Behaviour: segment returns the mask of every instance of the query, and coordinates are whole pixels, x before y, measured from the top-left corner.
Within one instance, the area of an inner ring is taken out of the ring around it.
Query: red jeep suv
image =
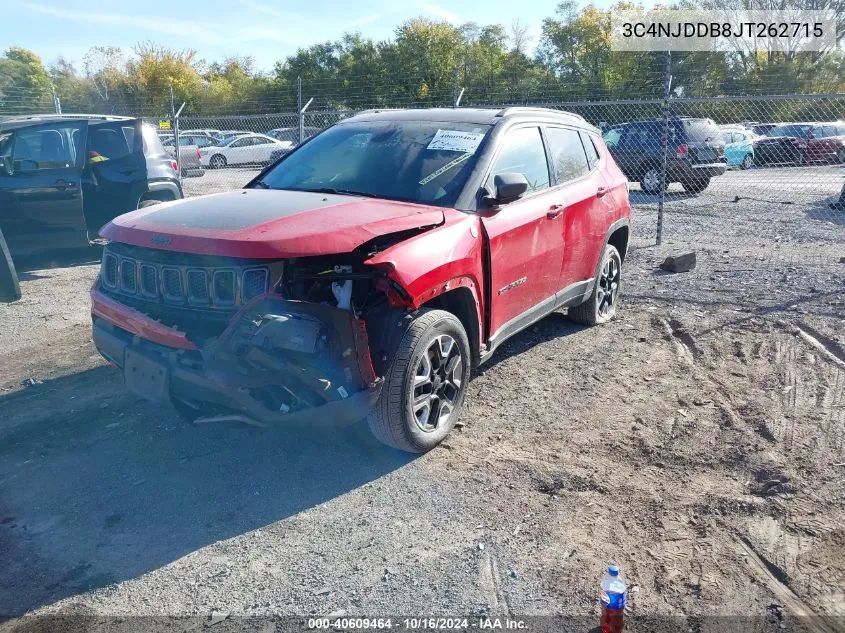
[[[616,311],[621,269],[629,241],[630,211],[626,179],[610,156],[598,130],[576,115],[539,108],[368,111],[327,129],[264,170],[245,189],[158,205],[119,216],[100,232],[108,240],[99,277],[92,290],[93,337],[100,354],[122,370],[127,388],[153,401],[170,400],[183,416],[194,419],[224,416],[255,424],[368,420],[373,433],[384,443],[406,451],[423,452],[437,445],[452,429],[461,409],[472,367],[486,361],[500,343],[553,311],[566,307],[573,320],[590,325],[610,320]]]

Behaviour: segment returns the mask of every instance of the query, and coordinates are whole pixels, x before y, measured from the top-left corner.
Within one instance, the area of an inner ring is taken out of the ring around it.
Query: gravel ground
[[[126,393],[117,372],[102,362],[89,341],[87,290],[97,266],[84,264],[31,270],[22,275],[23,301],[0,308],[0,554],[0,613],[170,614],[410,614],[583,615],[596,622],[598,581],[607,562],[618,562],[631,586],[630,608],[633,615],[663,615],[826,616],[810,630],[835,631],[845,617],[845,308],[843,304],[845,213],[833,214],[820,196],[837,194],[842,176],[832,168],[818,168],[828,179],[814,193],[797,188],[791,206],[751,200],[729,202],[731,177],[745,196],[774,201],[789,193],[790,170],[734,171],[704,196],[669,195],[664,245],[648,246],[652,201],[632,190],[640,236],[624,267],[624,300],[617,321],[585,330],[555,313],[507,343],[473,378],[460,426],[443,445],[425,456],[409,456],[377,445],[363,424],[321,432],[219,425],[187,426],[168,408],[155,408]],[[691,273],[670,275],[656,269],[664,255],[696,249],[699,266]]]

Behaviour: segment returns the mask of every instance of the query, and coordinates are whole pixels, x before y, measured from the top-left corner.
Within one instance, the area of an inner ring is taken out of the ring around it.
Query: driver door
[[[82,247],[89,245],[84,214],[81,182],[82,154],[87,125],[86,121],[66,121],[28,127],[15,130],[1,143],[5,148],[5,169],[0,170],[0,224],[12,254],[22,254],[50,249]]]
[[[492,288],[490,333],[492,338],[505,337],[526,325],[547,307],[551,309],[560,281],[564,243],[561,225],[565,202],[560,190],[550,190],[550,175],[546,149],[538,126],[513,128],[506,133],[494,159],[485,186],[492,193],[495,174],[513,172],[524,174],[529,183],[529,190],[519,199],[505,205],[481,218],[489,238]]]

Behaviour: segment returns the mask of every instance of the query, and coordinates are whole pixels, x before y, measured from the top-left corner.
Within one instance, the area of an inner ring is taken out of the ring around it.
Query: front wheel
[[[615,316],[621,279],[621,257],[618,251],[613,245],[607,244],[604,250],[601,263],[599,276],[594,286],[592,293],[587,301],[568,310],[568,317],[575,322],[591,326],[607,322]]]
[[[227,161],[225,157],[221,155],[217,154],[210,158],[209,164],[212,169],[221,169],[226,167]]]
[[[804,166],[806,163],[806,156],[804,152],[800,150],[798,150],[794,158],[794,163],[798,166]]]
[[[453,428],[461,410],[469,378],[471,358],[468,338],[460,321],[452,314],[443,310],[422,309],[410,324],[396,350],[378,401],[368,417],[370,429],[378,440],[394,448],[413,453],[427,452],[441,442]]]
[[[836,153],[835,157],[835,161],[840,164],[845,164],[845,148],[840,148]]]
[[[741,166],[742,169],[751,169],[754,165],[754,159],[753,154],[750,153],[745,155],[742,161]]]

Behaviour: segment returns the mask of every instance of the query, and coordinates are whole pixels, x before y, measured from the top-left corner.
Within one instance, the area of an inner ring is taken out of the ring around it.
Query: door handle
[[[561,215],[565,211],[566,206],[562,204],[552,205],[549,209],[546,217],[549,219],[555,219]]]
[[[609,192],[609,188],[601,186],[603,187],[599,187],[595,195],[599,198],[603,197],[605,195]]]
[[[71,189],[75,187],[75,182],[69,181],[71,182],[61,179],[54,183],[56,187],[61,190],[67,189]]]

